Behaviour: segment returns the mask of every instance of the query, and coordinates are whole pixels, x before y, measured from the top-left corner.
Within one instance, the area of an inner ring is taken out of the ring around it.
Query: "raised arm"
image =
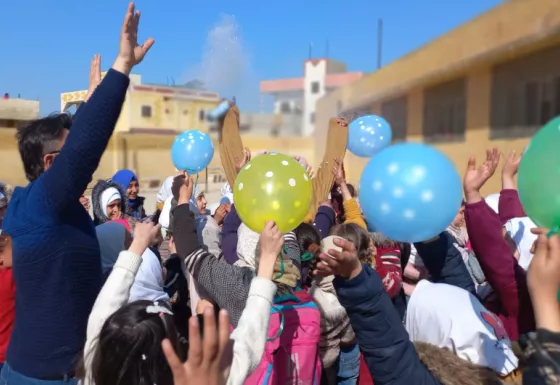
[[[84,105],[76,119],[66,141],[55,158],[51,167],[38,178],[37,185],[32,189],[34,193],[41,196],[37,201],[46,202],[44,209],[50,212],[59,213],[63,212],[70,204],[74,204],[83,193],[91,179],[93,174],[97,167],[109,141],[122,108],[129,82],[128,76],[132,68],[142,60],[154,41],[150,38],[142,45],[138,45],[137,40],[138,26],[140,13],[135,11],[133,2],[128,7],[121,31],[119,53],[112,67],[89,99],[88,103]]]
[[[515,151],[512,151],[506,160],[502,169],[502,190],[500,194],[498,208],[500,219],[502,225],[511,219],[521,217],[525,217],[526,215],[522,206],[517,189],[516,190],[515,175],[517,174],[521,157],[517,157]]]

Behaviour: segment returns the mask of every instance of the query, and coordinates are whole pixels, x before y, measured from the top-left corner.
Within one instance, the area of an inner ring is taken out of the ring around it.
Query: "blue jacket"
[[[476,296],[476,291],[474,283],[460,252],[454,245],[454,237],[447,232],[442,232],[436,240],[422,243],[415,243],[414,245],[425,266],[429,273],[429,278],[431,282],[438,283],[444,283],[462,288],[467,291]]]
[[[80,108],[66,141],[50,168],[37,179],[26,186],[15,189],[3,223],[3,230],[12,237],[13,271],[16,289],[16,318],[7,353],[7,361],[14,370],[28,377],[39,379],[73,373],[85,342],[88,317],[101,286],[102,277],[99,245],[92,220],[80,204],[79,200],[97,168],[117,122],[129,83],[129,77],[110,69],[87,104]]]
[[[363,264],[363,271],[357,276],[349,281],[337,276],[334,280],[334,285],[340,302],[346,310],[366,364],[376,385],[442,385],[432,375],[420,361],[413,345],[389,297],[385,292],[382,281],[376,272],[369,266]]]

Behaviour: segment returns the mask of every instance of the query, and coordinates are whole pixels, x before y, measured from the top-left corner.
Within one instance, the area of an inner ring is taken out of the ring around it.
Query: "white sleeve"
[[[269,279],[260,277],[256,277],[252,280],[246,305],[241,316],[237,327],[230,337],[234,340],[233,353],[233,360],[227,385],[242,385],[250,374],[256,369],[264,353],[267,338],[271,307],[274,296],[276,292],[276,285]]]
[[[116,311],[128,302],[130,290],[140,266],[142,262],[142,257],[129,251],[124,250],[119,253],[119,256],[107,280],[98,295],[89,317],[87,327],[87,338],[84,349],[84,364],[86,373],[83,384],[86,385],[92,385],[91,372],[91,367],[93,356],[99,333],[106,320]]]
[[[411,242],[411,250],[410,257],[408,263],[414,264],[415,265],[419,267],[423,267],[425,266],[421,257],[419,256],[417,251],[413,244]]]

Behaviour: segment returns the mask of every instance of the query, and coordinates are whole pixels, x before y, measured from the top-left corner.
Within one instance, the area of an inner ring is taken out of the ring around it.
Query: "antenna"
[[[314,43],[310,42],[308,48],[308,59],[311,60],[312,58],[312,50],[313,44]]]
[[[171,78],[171,82],[173,87],[176,85],[175,82],[174,78],[172,76]]]
[[[330,43],[328,39],[326,40],[325,49],[325,58],[329,59],[329,53]]]

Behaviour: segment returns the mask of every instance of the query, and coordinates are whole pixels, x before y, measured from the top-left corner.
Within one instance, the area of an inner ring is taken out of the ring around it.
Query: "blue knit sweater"
[[[78,201],[91,180],[110,139],[121,110],[129,83],[129,77],[111,69],[88,101],[80,110],[63,147],[50,168],[36,180],[25,187],[15,189],[3,223],[3,231],[12,236],[13,258],[13,271],[16,288],[16,318],[7,353],[7,361],[14,370],[26,376],[38,379],[61,375],[73,372],[85,342],[88,317],[101,286],[101,267],[99,246],[92,220]]]

